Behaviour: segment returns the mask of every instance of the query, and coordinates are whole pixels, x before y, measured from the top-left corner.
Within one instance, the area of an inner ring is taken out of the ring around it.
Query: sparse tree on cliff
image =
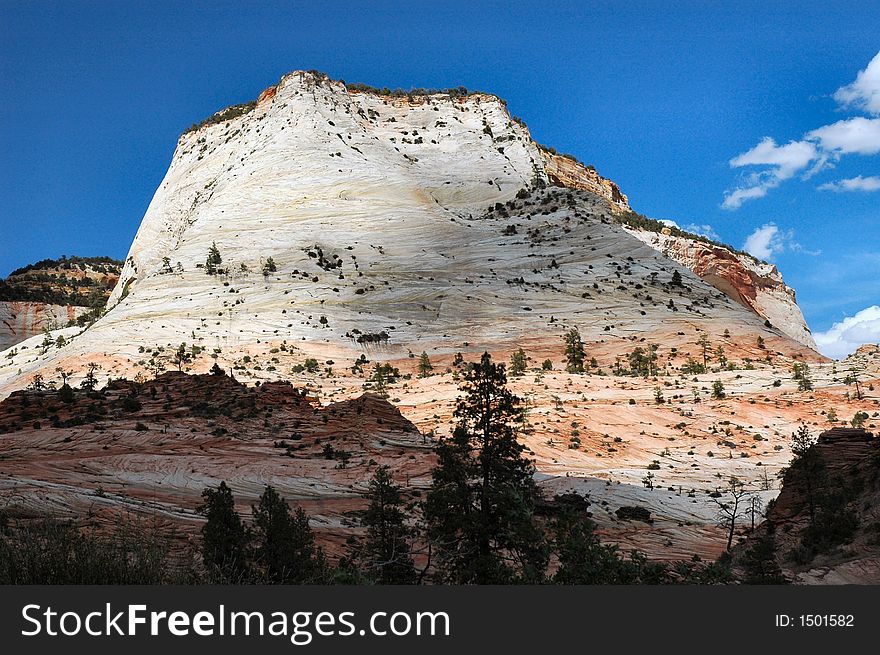
[[[432,365],[429,357],[425,351],[423,351],[420,356],[418,365],[419,377],[429,377],[433,370],[433,365]]]
[[[855,385],[856,393],[856,399],[861,401],[863,397],[861,390],[859,376],[857,372],[853,369],[844,379],[844,383],[849,386],[850,385]]]
[[[709,338],[707,333],[701,331],[697,343],[700,346],[704,368],[708,368],[709,353],[711,345]]]
[[[68,371],[61,367],[56,367],[55,371],[59,374],[62,379],[62,386],[68,386],[68,381],[72,375],[72,371]]]
[[[525,351],[521,348],[520,348],[511,355],[510,370],[510,375],[513,377],[517,377],[523,375],[527,366],[527,359]]]
[[[547,551],[543,536],[534,521],[534,507],[540,493],[533,479],[534,465],[522,455],[524,448],[515,437],[524,415],[519,398],[507,389],[504,365],[494,363],[488,353],[484,353],[479,363],[471,364],[465,374],[460,397],[454,415],[458,422],[451,437],[442,440],[437,448],[438,463],[432,474],[432,486],[427,496],[425,510],[428,532],[438,557],[439,578],[445,582],[461,584],[495,584],[541,580],[547,562]]]
[[[100,367],[95,363],[93,362],[88,364],[87,369],[87,374],[80,384],[81,388],[91,392],[95,390],[98,382],[96,374]]]
[[[797,362],[793,364],[792,369],[793,379],[798,382],[798,391],[808,391],[813,389],[812,382],[810,376],[810,370],[809,365],[803,362]]]
[[[277,266],[272,257],[268,257],[262,268],[262,274],[267,277],[269,274],[277,271]]]
[[[215,242],[214,241],[209,249],[205,265],[206,273],[210,275],[215,275],[219,272],[219,268],[222,263],[222,258],[219,250]]]
[[[192,355],[187,349],[185,343],[181,343],[172,356],[172,361],[177,367],[178,371],[182,372],[184,365],[188,364],[192,359]]]
[[[727,533],[727,552],[731,549],[737,523],[746,513],[748,491],[746,491],[744,483],[735,477],[731,477],[728,482],[728,486],[726,490],[729,500],[725,501],[713,498],[714,502],[718,505],[719,509],[718,516],[718,523],[720,527],[724,528]]]
[[[582,373],[584,370],[584,364],[585,354],[584,345],[579,332],[577,328],[573,328],[565,334],[565,354],[567,362],[566,371],[570,373]]]
[[[864,427],[864,423],[869,417],[866,412],[857,411],[854,415],[850,422],[852,427],[860,429]]]
[[[202,528],[202,554],[205,565],[210,568],[215,568],[228,576],[236,577],[242,575],[247,567],[247,530],[235,510],[233,494],[224,481],[216,488],[207,488],[202,492],[203,504],[198,510],[208,519]]]
[[[380,466],[370,483],[368,497],[371,502],[361,522],[367,529],[367,537],[365,547],[366,559],[378,582],[382,584],[410,584],[416,581],[416,573],[411,554],[411,542],[412,530],[406,523],[401,487],[393,482],[389,466]]]

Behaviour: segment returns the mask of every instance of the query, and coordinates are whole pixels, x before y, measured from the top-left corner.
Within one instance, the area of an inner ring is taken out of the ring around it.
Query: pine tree
[[[213,276],[219,272],[219,267],[222,263],[220,252],[215,242],[214,241],[209,249],[205,265],[206,273]]]
[[[583,512],[567,510],[553,521],[554,547],[560,565],[553,578],[555,584],[629,584],[665,582],[665,566],[656,564],[648,564],[646,560],[635,553],[628,559],[623,557],[616,545],[602,545],[595,533],[596,524]]]
[[[418,365],[419,377],[429,377],[433,370],[433,366],[430,361],[429,357],[425,351],[423,351],[420,356]]]
[[[803,362],[795,362],[792,367],[793,379],[798,382],[798,391],[809,391],[813,389],[812,381],[810,377],[810,369],[808,364]]]
[[[85,377],[80,384],[81,388],[91,392],[97,387],[98,381],[96,374],[100,367],[95,363],[89,363],[87,367],[88,371]]]
[[[484,353],[480,362],[469,365],[454,415],[458,422],[451,437],[441,441],[436,450],[439,461],[433,472],[432,486],[427,496],[425,510],[429,536],[436,549],[440,581],[461,584],[495,584],[541,580],[547,563],[547,553],[542,533],[534,523],[533,514],[539,491],[533,479],[534,465],[522,455],[524,448],[516,439],[517,427],[524,417],[519,398],[507,389],[504,365],[494,363],[488,353]]]
[[[370,568],[375,574],[377,581],[382,584],[413,584],[417,578],[411,555],[411,530],[406,523],[400,486],[394,483],[388,466],[380,466],[370,483],[368,496],[370,503],[361,523],[367,527],[367,537],[365,547],[365,554]]]
[[[584,369],[585,349],[581,337],[577,328],[572,328],[565,336],[565,354],[567,362],[566,370],[570,373],[582,373]]]
[[[524,375],[527,365],[527,358],[525,352],[522,348],[520,348],[511,355],[510,370],[511,377]]]
[[[750,547],[742,555],[742,565],[745,572],[744,583],[753,585],[772,584],[788,584],[787,580],[783,574],[776,558],[775,549],[775,539],[772,530],[768,529],[764,534],[751,541]]]
[[[275,490],[272,486],[267,486],[260,498],[258,506],[252,508],[254,520],[254,530],[257,542],[257,560],[265,569],[266,575],[271,582],[286,584],[301,584],[314,581],[322,574],[323,554],[315,547],[313,534],[309,525],[309,519],[302,508],[297,508],[292,516],[288,504]]]
[[[675,270],[672,275],[671,281],[671,285],[680,287],[683,286],[683,282],[682,277],[679,271]]]
[[[706,332],[701,332],[697,342],[700,347],[703,361],[704,368],[708,367],[708,356],[711,344],[708,336]]]
[[[184,365],[190,362],[192,358],[191,354],[187,350],[185,343],[181,343],[176,350],[172,358],[172,362],[177,366],[178,370],[182,372]]]
[[[205,503],[198,509],[208,519],[202,528],[202,556],[206,567],[217,569],[229,576],[241,576],[247,568],[247,543],[248,537],[246,529],[235,510],[233,494],[224,481],[216,488],[207,488],[201,493]]]

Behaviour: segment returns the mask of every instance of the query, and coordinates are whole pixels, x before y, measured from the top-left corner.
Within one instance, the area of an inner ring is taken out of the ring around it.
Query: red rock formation
[[[262,91],[258,97],[257,102],[258,105],[264,102],[272,99],[276,94],[277,90],[277,86],[273,86],[275,85],[269,87]]]
[[[544,165],[545,171],[553,185],[587,191],[605,198],[610,201],[612,208],[616,211],[626,211],[630,210],[627,196],[621,192],[617,184],[608,179],[601,176],[591,167],[587,167],[571,158],[553,154],[542,148],[540,150]]]
[[[835,428],[821,434],[809,454],[817,463],[810,474],[803,466],[792,465],[785,475],[779,496],[768,511],[766,520],[736,553],[741,554],[750,544],[768,534],[773,536],[778,561],[790,579],[804,583],[842,583],[877,584],[880,580],[880,540],[877,535],[880,522],[877,512],[880,489],[880,441],[870,432],[860,429]],[[829,511],[822,503],[833,502],[833,515],[848,515],[851,533],[829,517]],[[809,498],[815,499],[815,519],[811,518]]]
[[[268,483],[286,498],[304,507],[313,518],[319,536],[332,553],[357,524],[346,517],[365,507],[364,493],[377,465],[388,464],[408,496],[427,485],[434,460],[431,440],[426,438],[384,398],[371,394],[322,407],[310,401],[303,391],[286,382],[271,382],[250,388],[223,374],[191,375],[172,371],[148,382],[114,381],[92,395],[77,389],[67,398],[57,391],[21,391],[0,402],[0,449],[4,453],[0,474],[0,503],[13,515],[65,514],[81,518],[88,514],[110,522],[126,511],[169,519],[186,532],[198,530],[201,519],[196,510],[202,489],[225,480],[234,490],[244,513]]]
[[[4,350],[33,336],[39,335],[47,328],[65,327],[69,321],[86,312],[87,308],[71,306],[64,306],[33,302],[0,301],[0,350]]]
[[[699,240],[668,234],[637,230],[628,228],[629,232],[660,252],[691,270],[701,278],[756,314],[770,321],[772,325],[793,339],[815,350],[816,345],[797,304],[795,291],[785,283],[776,266],[757,260],[746,254],[736,252],[726,247]]]

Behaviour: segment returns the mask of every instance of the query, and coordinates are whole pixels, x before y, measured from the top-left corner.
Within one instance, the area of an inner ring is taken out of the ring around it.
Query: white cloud
[[[827,331],[813,334],[819,350],[824,355],[837,359],[841,359],[852,353],[860,346],[867,343],[880,343],[880,306],[874,305],[860,311],[851,317],[846,317],[843,321],[836,323]]]
[[[851,154],[872,155],[880,152],[880,118],[871,119],[862,117],[855,117],[824,126],[807,133],[806,138],[817,141],[822,149],[837,157],[842,154]]]
[[[880,190],[880,176],[875,176],[863,177],[860,175],[854,178],[843,179],[823,184],[817,187],[820,190],[825,190],[837,192],[854,192],[856,191],[869,192]]]
[[[687,232],[694,234],[701,235],[713,240],[720,241],[720,237],[711,225],[707,224],[700,225],[691,223],[681,226],[675,221],[670,219],[656,219],[661,223],[671,228],[675,228]]]
[[[730,166],[737,167],[752,165],[768,165],[776,167],[776,173],[780,179],[788,179],[807,166],[817,155],[816,148],[812,143],[801,141],[792,141],[783,146],[778,146],[772,137],[764,137],[760,143],[750,150],[730,160]]]
[[[855,81],[837,90],[833,98],[843,107],[853,107],[874,115],[880,115],[880,53],[878,53],[863,71],[859,72]]]
[[[742,249],[755,257],[762,260],[768,260],[774,255],[784,251],[786,238],[790,238],[790,234],[782,233],[774,223],[768,223],[757,229],[747,238]]]
[[[716,241],[720,241],[721,238],[711,225],[707,224],[700,225],[694,224],[690,224],[683,226],[685,231],[701,235]]]
[[[808,141],[792,141],[782,146],[777,145],[773,138],[765,137],[760,143],[750,150],[730,160],[729,165],[735,168],[747,166],[769,166],[769,169],[750,175],[746,185],[725,194],[722,206],[727,209],[737,209],[747,200],[764,197],[770,189],[777,187],[783,181],[789,179],[808,167],[811,163],[820,158],[820,154],[814,144]]]
[[[761,198],[785,181],[799,174],[806,179],[848,154],[873,155],[880,153],[880,118],[857,117],[849,118],[809,131],[799,140],[793,140],[780,147],[772,137],[765,137],[753,148],[731,159],[729,163],[732,168],[756,166],[764,168],[747,176],[743,184],[723,195],[722,208],[736,210],[746,201]],[[837,90],[833,96],[842,107],[854,107],[875,116],[880,115],[880,53],[878,53],[864,70],[859,73],[855,81]],[[839,190],[856,190],[845,187],[838,189],[832,184],[820,188]]]
[[[802,245],[794,240],[794,230],[781,230],[775,223],[770,222],[756,229],[746,239],[742,249],[757,258],[768,262],[776,255],[788,251],[814,256],[821,254],[820,250],[813,251],[805,249]]]
[[[778,183],[772,185],[766,184],[755,186],[738,188],[725,194],[722,204],[722,208],[733,210],[738,209],[746,200],[757,199],[766,196],[770,188],[778,186]]]

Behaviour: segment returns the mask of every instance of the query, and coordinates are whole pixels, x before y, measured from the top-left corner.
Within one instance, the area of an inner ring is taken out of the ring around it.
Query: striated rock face
[[[103,304],[118,281],[122,263],[105,257],[63,257],[57,260],[44,260],[13,271],[6,279],[0,280],[0,351],[42,333],[46,329],[52,330],[65,327],[69,322],[86,313],[90,307]]]
[[[32,302],[0,301],[0,350],[6,349],[34,336],[42,334],[45,329],[53,329],[67,325],[67,323],[88,311],[86,307],[65,306]]]
[[[433,463],[432,444],[385,399],[371,393],[321,407],[288,383],[274,382],[249,388],[225,374],[193,375],[171,372],[143,385],[118,379],[96,394],[74,389],[65,401],[55,392],[21,391],[0,402],[0,443],[4,451],[0,488],[0,500],[8,511],[23,515],[49,511],[56,515],[88,515],[111,522],[126,512],[141,512],[176,521],[182,528],[197,531],[202,519],[197,512],[203,488],[225,479],[245,508],[257,499],[266,484],[274,485],[283,496],[308,509],[319,535],[342,541],[347,534],[339,527],[352,524],[349,513],[365,508],[364,494],[377,464],[390,466],[407,491],[426,488]],[[349,458],[340,466],[342,451]]]
[[[796,300],[795,291],[785,284],[780,273],[774,265],[760,262],[746,254],[737,253],[727,248],[695,240],[667,234],[629,229],[630,233],[665,255],[690,269],[701,278],[759,316],[769,320],[772,325],[791,338],[815,350],[816,345]]]
[[[606,199],[610,204],[613,211],[630,211],[627,196],[621,192],[617,184],[610,180],[599,175],[594,168],[586,166],[569,157],[552,153],[541,148],[541,155],[547,176],[554,185],[586,191]]]
[[[880,580],[880,516],[876,513],[880,499],[880,441],[869,430],[836,427],[821,434],[804,461],[810,461],[809,465],[793,464],[785,473],[780,493],[768,511],[766,520],[748,540],[746,546],[769,533],[773,539],[778,562],[789,577],[797,582],[809,584],[877,584]],[[811,497],[814,506],[812,519],[810,507]]]
[[[564,332],[576,326],[603,368],[634,348],[629,338],[635,334],[683,354],[694,348],[696,327],[719,335],[726,329],[742,344],[753,344],[760,334],[786,356],[804,347],[763,326],[763,319],[618,225],[609,215],[628,206],[615,185],[567,158],[548,158],[498,97],[485,94],[384,95],[347,86],[312,73],[294,72],[259,97],[259,101],[221,111],[181,136],[167,173],[149,205],[103,317],[59,351],[0,360],[0,396],[26,385],[33,374],[70,364],[78,373],[89,360],[101,364],[106,375],[132,377],[153,371],[145,351],[187,343],[217,354],[221,365],[231,365],[259,344],[296,344],[297,355],[350,362],[363,353],[378,361],[397,360],[424,349],[432,356],[504,351],[520,346],[560,349]],[[261,368],[261,379],[285,378],[291,372],[275,365]],[[216,245],[221,259],[211,275],[206,267],[209,250]],[[682,288],[668,285],[675,269],[686,279]]]

